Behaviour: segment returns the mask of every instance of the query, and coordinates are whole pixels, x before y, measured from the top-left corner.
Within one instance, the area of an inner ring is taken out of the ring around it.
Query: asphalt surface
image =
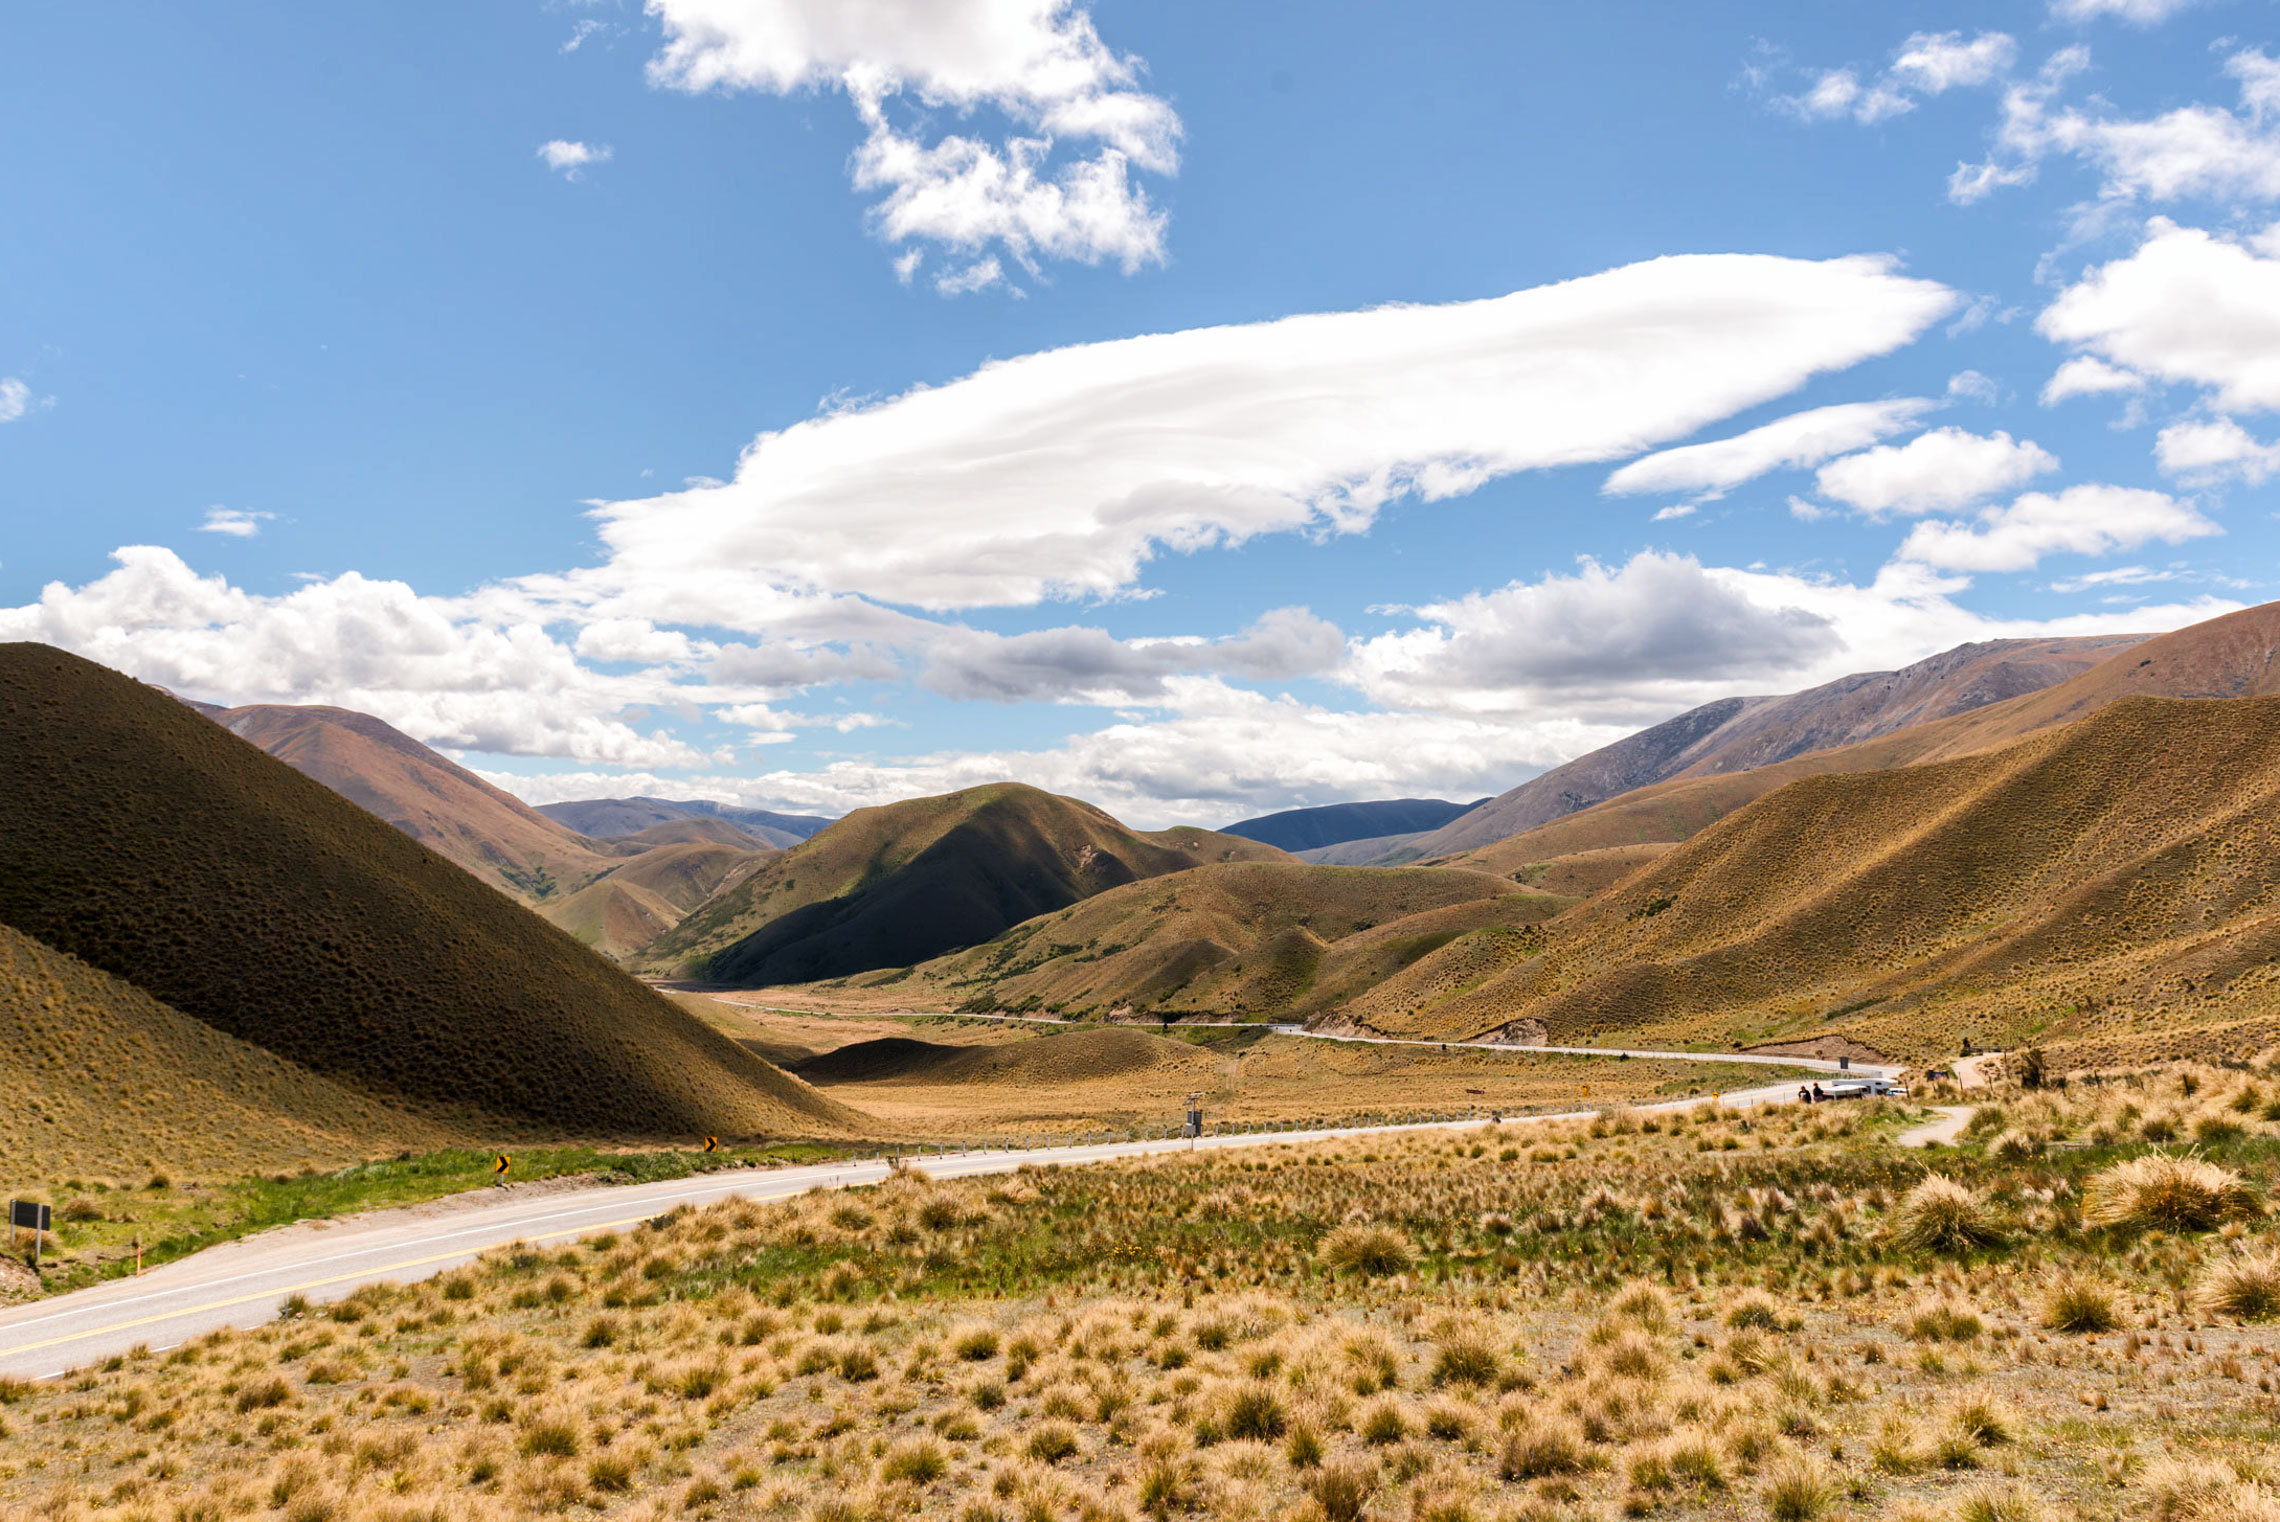
[[[345,1297],[362,1284],[417,1281],[470,1262],[488,1250],[519,1242],[550,1246],[605,1231],[624,1231],[680,1207],[710,1205],[733,1198],[779,1201],[811,1190],[880,1183],[891,1171],[883,1161],[737,1170],[656,1184],[553,1189],[513,1187],[321,1222],[305,1222],[219,1246],[130,1278],[0,1311],[0,1374],[46,1379],[140,1346],[158,1351],[223,1327],[255,1325],[272,1319],[292,1295],[320,1304]],[[957,1178],[1010,1172],[1025,1164],[1079,1165],[1160,1154],[1319,1141],[1344,1136],[1483,1127],[1493,1122],[1476,1120],[1097,1144],[923,1158],[919,1165],[932,1178]],[[1736,1107],[1795,1101],[1795,1088],[1780,1084],[1719,1095],[1715,1102]],[[1506,1125],[1588,1117],[1597,1111],[1585,1108],[1560,1114],[1506,1119]],[[1705,1102],[1707,1096],[1637,1106],[1642,1109],[1679,1109]],[[1728,1061],[1724,1054],[1640,1053]]]

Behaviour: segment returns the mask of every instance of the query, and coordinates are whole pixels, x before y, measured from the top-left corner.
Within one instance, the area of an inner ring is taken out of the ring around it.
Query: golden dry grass
[[[1571,1517],[2005,1519],[2039,1516],[2257,1516],[2259,1457],[2275,1437],[2276,1336],[2262,1327],[2207,1323],[2189,1286],[2241,1249],[2219,1233],[2161,1236],[2120,1252],[2069,1215],[2069,1188],[2109,1161],[2004,1163],[1967,1151],[1948,1162],[2011,1226],[2011,1246],[1959,1260],[1918,1256],[1894,1230],[1894,1208],[1916,1164],[1883,1145],[1893,1117],[1852,1106],[1770,1114],[1507,1134],[1536,1151],[1508,1160],[1491,1137],[1382,1138],[950,1183],[909,1174],[873,1191],[720,1207],[556,1251],[509,1250],[427,1285],[366,1290],[340,1307],[0,1395],[0,1511],[64,1521],[248,1517],[480,1521],[527,1516],[863,1519],[1401,1518],[1509,1522]],[[2097,1337],[2044,1328],[2036,1289],[2051,1273],[2098,1274],[2125,1324]],[[1928,1295],[1945,1310],[1936,1342],[1915,1335]]]

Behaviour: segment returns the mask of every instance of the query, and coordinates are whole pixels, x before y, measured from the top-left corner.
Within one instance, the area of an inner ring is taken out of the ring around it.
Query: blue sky
[[[1094,799],[1138,823],[1205,822],[1346,797],[1484,794],[1694,703],[1891,667],[1972,638],[2177,626],[2268,595],[2280,401],[2280,43],[2264,0],[2067,0],[2003,5],[1221,6],[996,0],[561,0],[485,6],[16,8],[0,19],[0,115],[18,148],[0,174],[0,637],[42,639],[215,701],[331,702],[375,712],[534,799],[660,791],[830,812],[1009,775]]]

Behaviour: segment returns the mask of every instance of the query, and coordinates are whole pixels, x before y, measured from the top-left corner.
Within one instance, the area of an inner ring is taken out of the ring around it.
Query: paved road
[[[726,1172],[649,1185],[483,1190],[428,1204],[288,1227],[208,1250],[144,1274],[0,1312],[0,1373],[45,1379],[143,1344],[157,1350],[219,1328],[264,1323],[294,1294],[318,1303],[343,1298],[363,1283],[420,1280],[471,1261],[484,1251],[514,1242],[556,1243],[604,1231],[622,1231],[683,1205],[710,1205],[733,1197],[778,1201],[813,1189],[879,1183],[889,1171],[881,1162]],[[1358,1135],[1487,1126],[1486,1119],[1410,1125],[1115,1143],[925,1158],[922,1167],[936,1178],[1008,1173],[1025,1163],[1083,1164],[1172,1152],[1250,1147]],[[1716,1102],[1733,1107],[1794,1102],[1795,1089],[1781,1084],[1718,1095]],[[1704,1103],[1703,1099],[1678,1099],[1638,1107],[1664,1111]],[[1529,1122],[1587,1117],[1597,1112],[1583,1109],[1525,1119]]]

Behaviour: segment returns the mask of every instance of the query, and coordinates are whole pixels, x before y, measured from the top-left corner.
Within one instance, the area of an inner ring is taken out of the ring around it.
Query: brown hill
[[[1920,1055],[1953,1050],[1967,1032],[1982,1044],[2085,1041],[2150,1052],[2194,1032],[2226,1051],[2226,1028],[2273,1028],[2280,988],[2280,697],[2189,701],[2139,697],[2105,704],[2086,718],[1998,750],[1898,769],[1807,777],[1739,809],[1547,928],[1548,948],[1408,1027],[1424,1034],[1470,1034],[1520,1023],[1557,1039],[1760,1041],[1841,1032],[1884,1050]]]
[[[151,1176],[229,1178],[308,1165],[331,1167],[405,1147],[430,1148],[469,1141],[468,1133],[441,1120],[412,1113],[318,1075],[174,1010],[127,983],[0,924],[0,1070],[7,1072],[8,1098],[0,1107],[0,1188],[37,1187],[67,1174],[140,1183]]]
[[[906,1037],[889,1037],[850,1044],[801,1063],[798,1070],[804,1079],[821,1085],[894,1082],[1022,1085],[1044,1087],[1122,1077],[1163,1067],[1207,1066],[1193,1047],[1142,1031],[1129,1029],[1098,1029],[1053,1034],[995,1045],[939,1044]]]
[[[558,802],[538,806],[539,812],[577,833],[599,840],[628,836],[679,820],[712,818],[725,821],[766,844],[786,848],[817,833],[833,821],[825,817],[789,814],[719,803],[711,800],[668,800],[646,797]]]
[[[720,890],[740,882],[779,852],[769,847],[742,848],[700,838],[689,843],[653,846],[576,892],[539,907],[546,919],[616,961],[631,960]],[[742,832],[714,819],[687,822],[741,837]],[[658,827],[660,831],[677,832],[676,825]]]
[[[1684,777],[1643,788],[1455,858],[1457,863],[1509,874],[1557,857],[1611,846],[1680,841],[1737,808],[1799,778],[1830,773],[1876,770],[1972,754],[2085,716],[2120,698],[2137,695],[2189,698],[2254,696],[2280,691],[2280,603],[2257,606],[2146,640],[2068,680],[2034,692],[1893,732],[1862,744],[1812,752],[1775,765],[1727,775]]]
[[[1988,641],[1961,646],[1895,671],[1855,674],[1797,694],[1726,699],[1701,707],[1568,762],[1399,847],[1399,860],[1438,858],[1486,846],[1644,787],[1678,778],[1722,775],[1772,765],[1806,753],[1851,745],[2044,689],[2074,677],[2146,639],[2143,634],[2056,639]]]
[[[796,1134],[843,1130],[859,1118],[750,1054],[418,843],[154,689],[44,645],[0,644],[0,910],[0,921],[79,958],[207,1024],[309,1069],[447,1113],[481,1112],[583,1134]]]
[[[1003,783],[858,811],[771,860],[747,879],[718,895],[643,953],[643,965],[743,986],[802,982],[906,965],[990,939],[1015,924],[1121,885],[1213,861],[1288,860],[1275,848],[1194,828],[1135,833],[1092,805],[1018,784]]]
[[[1497,877],[1460,870],[1338,868],[1283,861],[1219,863],[1124,886],[1016,926],[988,943],[904,971],[850,979],[808,991],[840,1008],[894,1003],[1024,1011],[1040,1007],[1071,1015],[1300,1019],[1341,1008],[1426,955],[1459,940],[1533,945],[1531,927],[1574,901],[1521,891]]]
[[[325,706],[250,705],[213,713],[217,722],[495,886],[528,902],[541,903],[570,894],[613,866],[609,852],[373,716]]]

